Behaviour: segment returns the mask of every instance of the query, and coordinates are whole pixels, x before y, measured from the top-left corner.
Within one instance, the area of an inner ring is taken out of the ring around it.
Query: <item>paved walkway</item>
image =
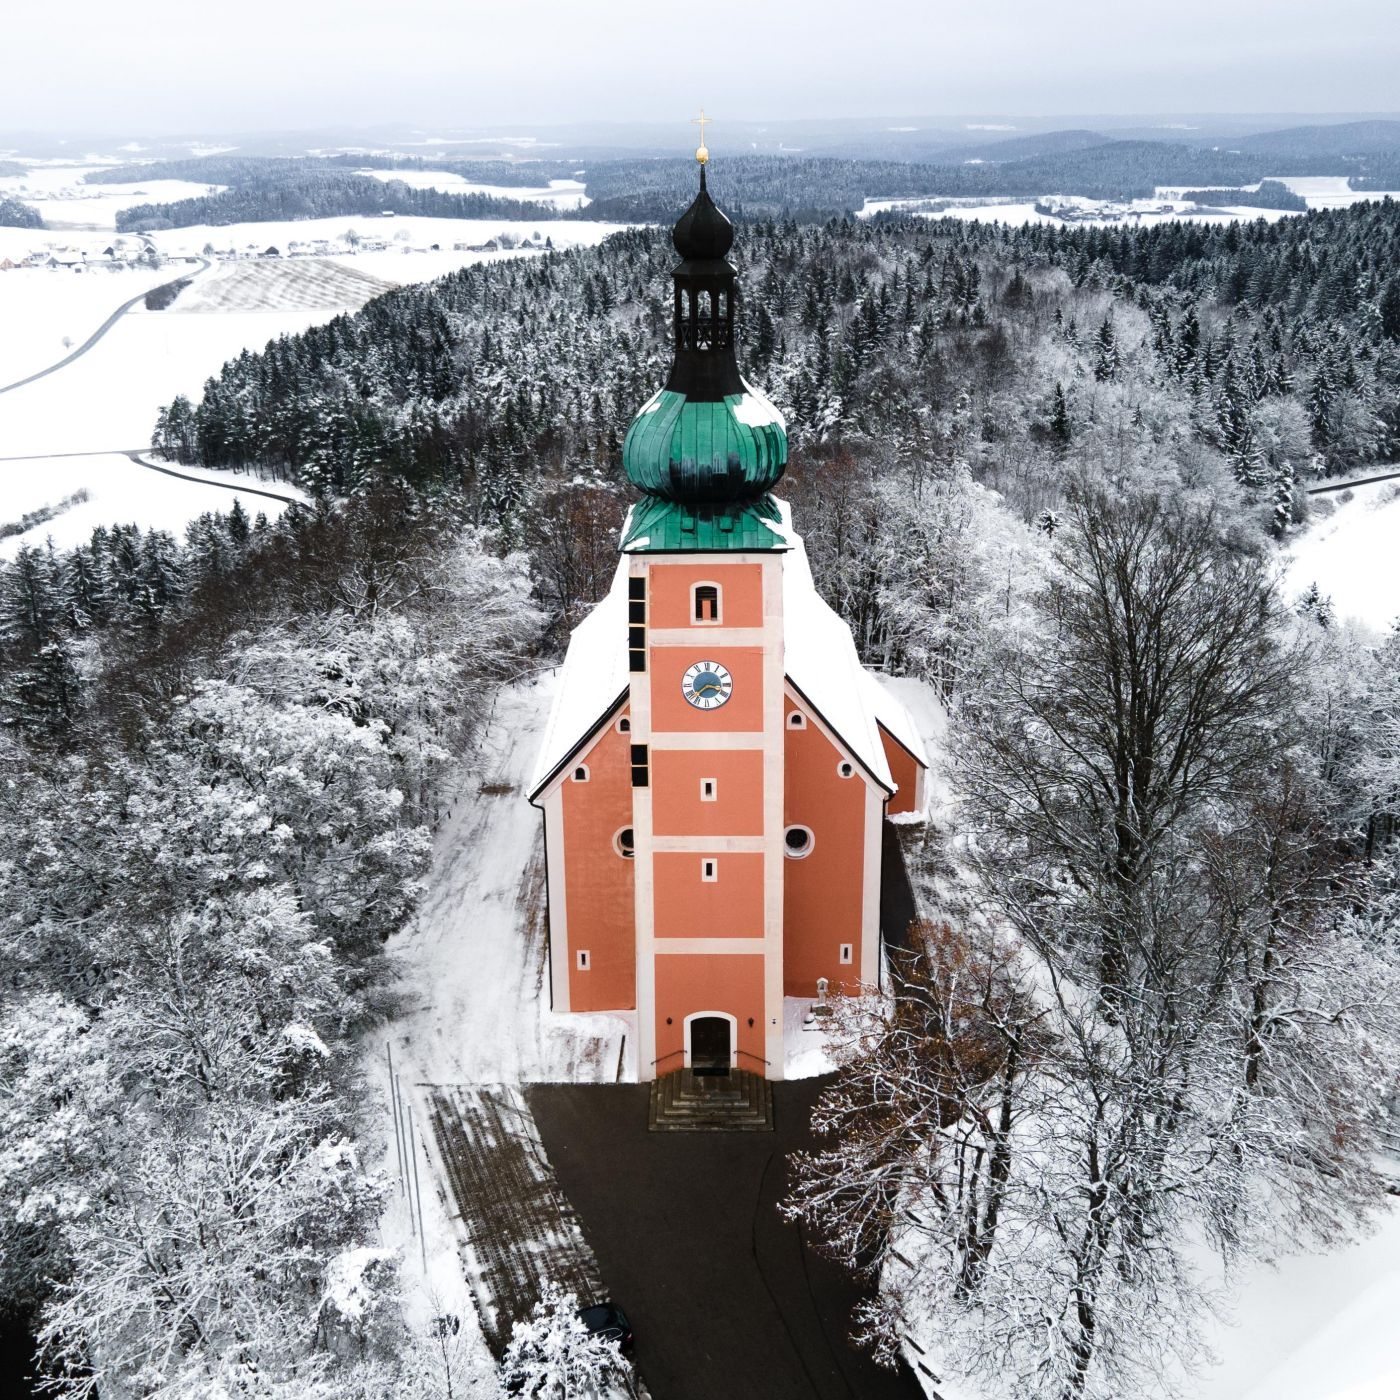
[[[885,1371],[846,1343],[851,1310],[863,1295],[842,1270],[805,1247],[798,1227],[782,1222],[774,1207],[784,1188],[787,1153],[810,1144],[809,1113],[822,1081],[775,1083],[775,1133],[652,1134],[647,1131],[647,1085],[534,1085],[525,1091],[548,1158],[583,1227],[614,1300],[628,1313],[636,1330],[636,1364],[654,1396],[668,1400],[923,1400],[913,1376]]]

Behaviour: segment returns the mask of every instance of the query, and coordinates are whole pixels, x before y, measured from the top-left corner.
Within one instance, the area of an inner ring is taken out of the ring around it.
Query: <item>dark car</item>
[[[634,1339],[631,1325],[625,1313],[612,1302],[602,1302],[580,1309],[577,1316],[591,1334],[603,1336],[617,1343],[624,1353],[631,1351]]]

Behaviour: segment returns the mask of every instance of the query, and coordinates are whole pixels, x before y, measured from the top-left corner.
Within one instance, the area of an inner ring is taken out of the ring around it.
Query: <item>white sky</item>
[[[168,132],[405,122],[460,125],[668,119],[698,106],[751,119],[956,113],[1365,112],[1396,107],[1400,66],[1400,5],[1394,0],[982,0],[805,0],[343,0],[137,0],[67,0],[62,4],[10,3],[0,24],[0,130],[55,128]]]

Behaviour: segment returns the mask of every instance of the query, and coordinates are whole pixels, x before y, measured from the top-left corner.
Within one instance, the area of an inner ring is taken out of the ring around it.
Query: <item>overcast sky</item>
[[[256,0],[24,3],[14,0],[0,23],[0,128],[172,131],[279,128],[393,122],[508,125],[585,120],[665,120],[704,104],[712,113],[756,119],[958,113],[1362,112],[1400,107],[1400,4],[1395,0],[990,0],[694,0],[497,0]]]

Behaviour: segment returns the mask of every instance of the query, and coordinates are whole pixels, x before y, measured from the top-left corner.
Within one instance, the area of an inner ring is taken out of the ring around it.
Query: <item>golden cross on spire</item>
[[[691,123],[700,126],[700,143],[696,151],[696,159],[703,166],[708,162],[709,154],[705,141],[705,126],[713,121],[706,116],[702,106],[698,117],[691,119]]]

